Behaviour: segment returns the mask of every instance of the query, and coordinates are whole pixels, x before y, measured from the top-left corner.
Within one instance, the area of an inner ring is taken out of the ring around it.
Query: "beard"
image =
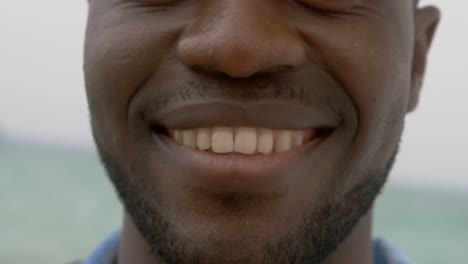
[[[361,182],[353,187],[338,199],[328,201],[318,208],[310,209],[304,212],[301,223],[277,239],[270,241],[263,241],[260,252],[233,252],[234,255],[223,260],[216,260],[209,256],[207,249],[197,247],[195,243],[189,243],[176,232],[173,225],[161,212],[159,207],[146,198],[142,190],[146,190],[145,183],[133,180],[128,173],[124,170],[119,162],[97,144],[101,160],[111,180],[126,211],[131,217],[138,230],[146,241],[154,255],[160,258],[167,264],[210,263],[273,263],[284,264],[295,263],[320,264],[335,251],[341,242],[348,236],[359,221],[370,209],[385,183],[398,151],[398,144],[391,156],[378,171],[365,176]]]

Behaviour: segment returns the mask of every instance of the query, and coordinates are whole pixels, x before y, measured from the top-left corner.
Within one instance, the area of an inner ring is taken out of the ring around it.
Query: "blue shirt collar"
[[[84,260],[82,264],[114,264],[117,257],[118,246],[121,235],[121,231],[119,230],[113,233],[99,245],[89,257]],[[408,258],[399,250],[395,246],[388,242],[384,240],[380,239],[375,239],[373,246],[374,260],[374,264],[411,264]]]
[[[121,235],[121,229],[113,233],[106,239],[95,249],[91,255],[84,260],[82,264],[114,264],[117,257],[118,246]]]

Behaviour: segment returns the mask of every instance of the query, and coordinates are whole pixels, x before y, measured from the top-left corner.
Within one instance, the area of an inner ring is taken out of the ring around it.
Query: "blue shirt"
[[[100,244],[88,258],[86,258],[82,264],[114,264],[117,256],[118,246],[121,234],[121,231],[116,231]],[[400,251],[390,243],[380,239],[375,239],[373,246],[374,260],[374,264],[411,264],[408,258]]]

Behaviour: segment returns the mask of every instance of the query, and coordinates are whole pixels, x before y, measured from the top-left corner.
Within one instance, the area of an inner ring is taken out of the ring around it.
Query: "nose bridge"
[[[267,0],[218,0],[210,1],[211,5],[206,7],[193,24],[188,27],[181,37],[178,44],[178,54],[182,62],[190,67],[203,69],[209,71],[220,72],[229,76],[239,78],[248,77],[256,73],[297,67],[303,63],[305,54],[302,41],[296,32],[289,27],[274,5],[275,1]]]

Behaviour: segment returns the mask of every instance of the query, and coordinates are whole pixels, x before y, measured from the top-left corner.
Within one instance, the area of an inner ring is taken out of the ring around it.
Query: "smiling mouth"
[[[188,149],[196,150],[218,155],[227,154],[258,155],[268,156],[274,154],[293,151],[313,142],[318,142],[332,133],[337,124],[336,119],[322,112],[296,104],[274,101],[266,101],[247,104],[237,102],[215,101],[179,106],[154,117],[150,124],[153,133],[164,137],[170,142]]]
[[[186,186],[219,192],[219,191],[240,192],[276,191],[286,188],[292,179],[287,176],[300,168],[320,167],[319,162],[330,144],[326,144],[340,125],[340,118],[330,113],[292,103],[265,101],[248,104],[241,102],[217,101],[182,105],[154,114],[148,122],[152,135],[154,147],[151,152],[155,161],[163,159],[170,161],[178,173],[174,173],[174,177]]]
[[[330,134],[332,129],[328,128],[314,128],[297,130],[285,129],[258,128],[256,127],[235,127],[217,126],[205,128],[179,129],[167,129],[160,126],[156,126],[152,130],[157,134],[161,134],[167,137],[174,143],[187,148],[206,152],[214,154],[234,154],[234,153],[246,155],[269,155],[277,153],[287,152],[298,148],[311,142],[317,142]]]

